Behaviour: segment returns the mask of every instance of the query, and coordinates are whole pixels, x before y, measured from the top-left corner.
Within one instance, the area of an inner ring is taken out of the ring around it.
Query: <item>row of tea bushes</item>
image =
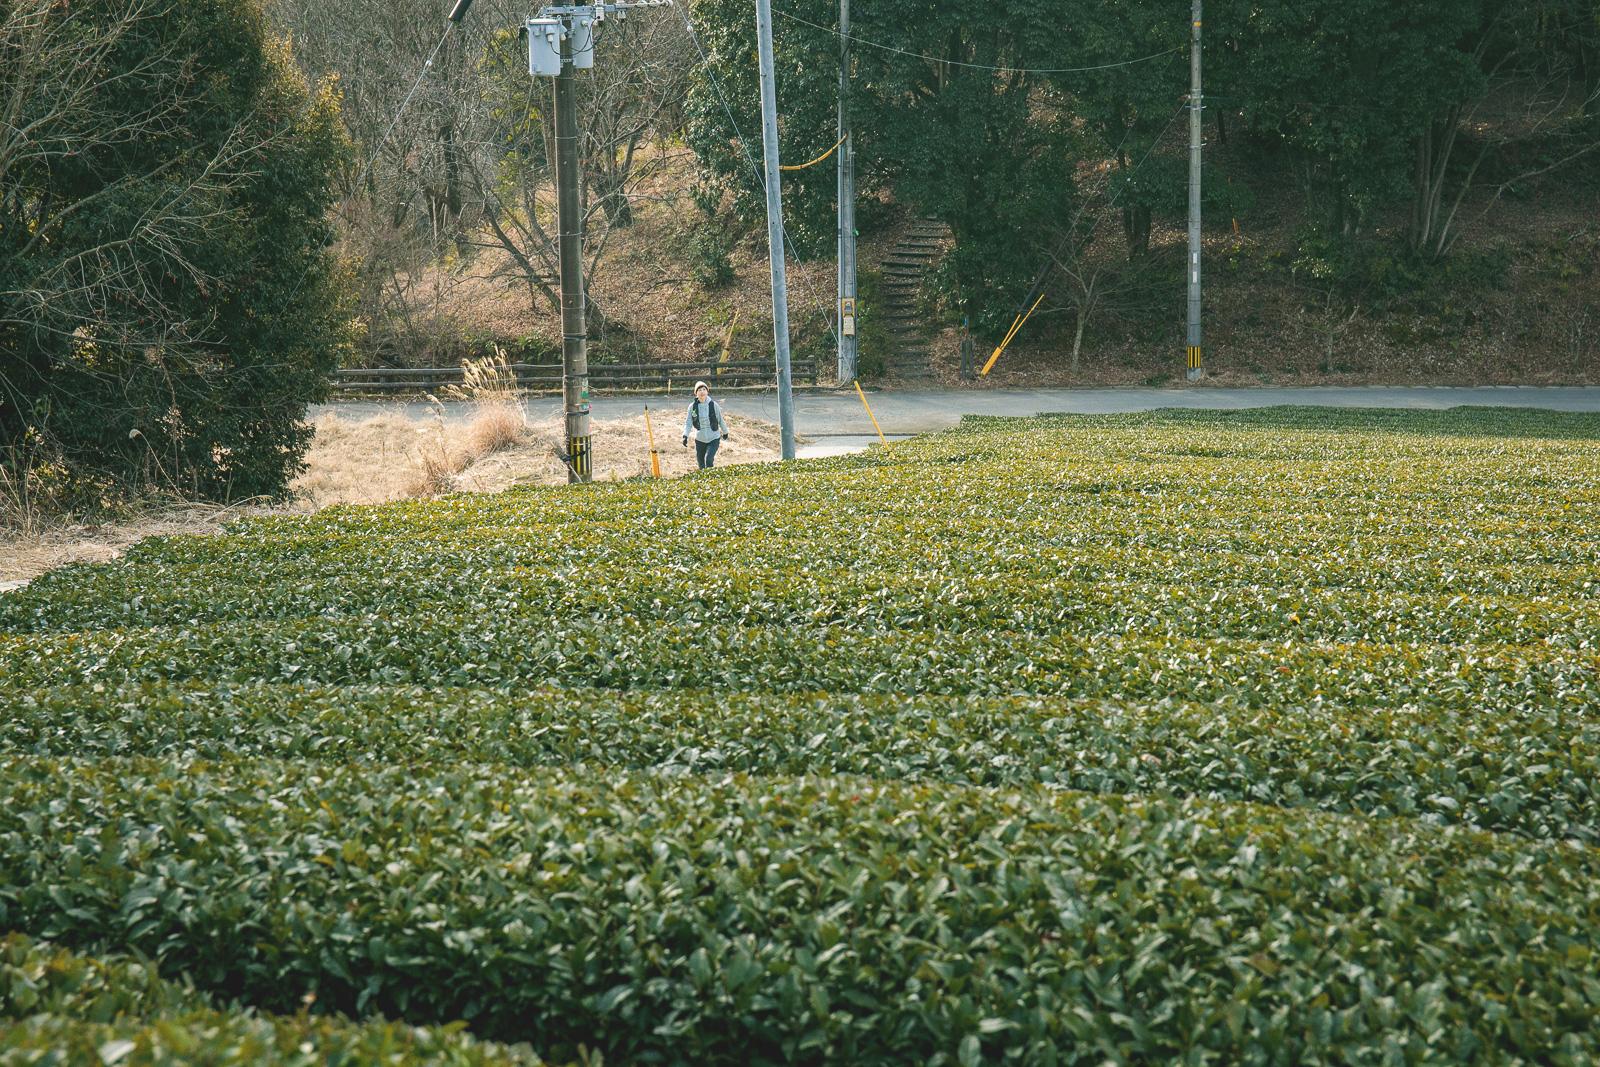
[[[94,1064],[106,1067],[154,1067],[158,1065],[205,1064],[214,1067],[424,1067],[537,1067],[542,1061],[529,1050],[476,1041],[458,1026],[419,1028],[379,1020],[358,1024],[340,1018],[305,1014],[270,1016],[243,1009],[220,1011],[193,989],[160,979],[152,965],[136,960],[87,957],[15,934],[0,938],[0,1066]]]
[[[771,471],[728,471],[696,481],[693,493],[648,483],[561,494],[533,492],[248,521],[230,538],[168,538],[137,547],[118,566],[65,568],[0,601],[0,632],[23,634],[367,614],[512,613],[562,620],[625,613],[638,619],[670,620],[706,607],[744,624],[827,624],[850,629],[1009,630],[1032,634],[1145,632],[1181,636],[1402,643],[1593,642],[1587,622],[1600,608],[1595,517],[1600,508],[1600,448],[1573,435],[1585,426],[1600,435],[1596,417],[1502,412],[1416,420],[1419,427],[1459,419],[1454,436],[1427,438],[1396,432],[1407,420],[1367,420],[1383,433],[1309,429],[1280,414],[1237,414],[1234,423],[1169,415],[1043,421],[945,434],[868,457],[786,470],[777,488]],[[1498,423],[1546,428],[1557,441],[1459,436]]]
[[[1357,709],[1322,702],[1270,709],[1227,703],[817,694],[791,695],[547,690],[518,694],[468,689],[393,687],[324,688],[287,684],[199,685],[156,682],[115,687],[78,686],[9,693],[9,715],[0,721],[0,754],[224,759],[247,757],[375,763],[484,763],[524,769],[581,764],[679,773],[840,774],[998,786],[1043,784],[1088,791],[1209,797],[1377,816],[1417,816],[1542,838],[1569,838],[1600,845],[1600,704],[1566,708],[1556,703],[1482,711],[1419,706]]]
[[[535,490],[242,522],[222,537],[152,540],[110,566],[65,568],[0,599],[0,925],[92,954],[143,956],[231,1008],[196,1025],[318,1055],[347,1041],[433,1041],[387,1023],[308,1019],[298,1008],[469,1026],[567,1060],[598,1044],[612,1063],[1593,1063],[1600,1059],[1600,828],[1596,803],[1600,648],[1600,417],[1502,411],[1415,414],[1279,411],[969,422],[956,431],[844,460],[718,471],[681,482]],[[28,1015],[24,1063],[53,1039],[137,1057],[148,1034],[190,1033],[170,1017],[108,1021],[77,1005]],[[431,1030],[443,1057],[503,1053]]]
[[[1234,560],[1213,560],[1206,575],[1191,561],[1185,581],[1175,580],[1170,567],[1164,580],[1132,578],[1095,545],[1059,551],[1052,558],[1002,559],[979,575],[918,567],[891,569],[794,567],[730,552],[695,569],[692,579],[674,571],[642,571],[628,564],[586,570],[583,581],[531,580],[526,568],[475,565],[439,550],[419,558],[403,545],[390,542],[349,553],[360,561],[332,568],[330,555],[317,555],[252,581],[233,563],[125,567],[109,571],[81,571],[75,584],[47,583],[10,602],[0,620],[13,634],[61,634],[110,628],[153,632],[187,626],[370,616],[427,616],[441,610],[540,618],[554,624],[626,613],[632,619],[671,623],[700,611],[747,626],[829,625],[870,636],[888,631],[1120,634],[1133,631],[1166,637],[1395,644],[1537,644],[1578,650],[1596,647],[1592,626],[1600,601],[1578,589],[1563,595],[1514,596],[1502,588],[1467,594],[1442,571],[1428,590],[1383,590],[1295,584],[1291,579],[1303,560],[1280,558],[1264,583],[1241,584]]]
[[[136,950],[197,984],[268,1010],[291,1011],[308,992],[339,1011],[380,1011],[420,1023],[464,1018],[480,1036],[524,1042],[560,1058],[597,1043],[610,1062],[774,1063],[801,1060],[874,1064],[1011,1059],[1033,1063],[1174,1062],[1592,1062],[1600,1053],[1600,850],[1387,820],[1356,819],[1235,804],[802,777],[667,778],[630,772],[334,767],[259,760],[208,764],[110,759],[89,763],[19,757],[0,773],[0,923],[89,951]]]
[[[1585,707],[1600,704],[1600,649],[1525,645],[1403,645],[1177,637],[1142,633],[931,632],[900,628],[864,634],[842,625],[742,626],[717,619],[639,620],[620,607],[612,614],[560,621],[503,610],[440,605],[428,612],[234,622],[143,631],[0,637],[0,666],[14,689],[168,680],[226,682],[291,681],[332,685],[455,685],[519,690],[541,686],[1017,695],[1228,701],[1276,708],[1320,700],[1362,707],[1499,708],[1523,705]]]

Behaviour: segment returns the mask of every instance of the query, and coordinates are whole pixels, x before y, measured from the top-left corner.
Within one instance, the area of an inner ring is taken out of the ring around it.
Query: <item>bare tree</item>
[[[1531,165],[1513,165],[1494,184],[1477,218],[1481,219],[1508,190],[1569,165],[1600,149],[1600,124],[1595,113],[1600,101],[1600,81],[1579,59],[1532,36],[1518,23],[1529,14],[1516,2],[1506,2],[1495,11],[1476,40],[1471,58],[1484,71],[1477,95],[1450,108],[1417,137],[1410,239],[1414,249],[1436,260],[1449,252],[1461,234],[1461,211],[1489,160],[1516,158],[1528,147],[1544,144],[1549,148]],[[1464,142],[1477,144],[1468,161],[1459,159]]]
[[[678,21],[667,19],[638,18],[608,25],[598,44],[599,54],[594,68],[578,78],[584,180],[582,193],[587,237],[586,278],[595,276],[614,231],[631,223],[637,191],[660,169],[666,157],[649,146],[667,133],[662,121],[683,94],[690,65],[686,50],[689,43]],[[482,206],[482,224],[471,242],[493,252],[484,274],[526,289],[532,309],[558,307],[558,258],[554,232],[555,202],[551,84],[529,78],[508,36],[486,59],[482,104],[496,121],[487,124],[495,138],[467,153],[467,181]],[[603,324],[603,309],[593,305],[592,286],[587,286],[592,310]]]
[[[532,312],[557,307],[553,169],[550,153],[550,85],[528,75],[524,47],[516,32],[529,10],[501,0],[480,0],[462,26],[448,39],[419,83],[417,79],[445,28],[438,5],[417,0],[277,0],[276,17],[295,34],[297,54],[309,73],[338,75],[351,135],[374,164],[361,189],[352,173],[342,213],[367,319],[377,342],[398,331],[410,347],[427,347],[429,335],[453,328],[442,319],[453,286],[470,278],[492,278],[525,292]],[[595,67],[578,77],[588,237],[586,271],[592,276],[602,262],[613,228],[628,225],[639,187],[661,163],[660,153],[648,150],[673,114],[690,69],[688,40],[678,19],[638,17],[605,23]],[[399,107],[414,84],[417,91],[403,115]]]
[[[271,17],[293,41],[295,59],[311,79],[336,78],[343,117],[357,157],[344,177],[340,215],[345,258],[352,264],[360,318],[367,324],[367,346],[396,359],[401,350],[427,353],[435,336],[452,328],[442,318],[452,279],[428,268],[462,246],[462,216],[474,211],[461,182],[463,143],[477,135],[462,120],[473,91],[473,66],[496,28],[521,21],[522,13],[502,0],[481,0],[464,23],[448,36],[440,4],[427,0],[272,0]]]
[[[1151,277],[1152,267],[1142,250],[1138,255],[1123,256],[1098,238],[1109,228],[1108,218],[1123,211],[1121,199],[1132,186],[1126,162],[1118,161],[1114,171],[1105,163],[1079,175],[1078,186],[1081,196],[1073,213],[1060,228],[1051,253],[1050,270],[1065,282],[1058,290],[1074,313],[1074,334],[1069,367],[1074,374],[1079,370],[1084,339],[1088,325],[1098,315],[1146,297],[1152,288]],[[1139,166],[1150,163],[1148,152]]]

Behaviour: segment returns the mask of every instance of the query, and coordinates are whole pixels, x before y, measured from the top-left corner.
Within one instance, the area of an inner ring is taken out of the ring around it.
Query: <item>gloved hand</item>
[[[727,433],[722,434],[723,440],[731,440],[731,434]]]
[[[682,447],[688,447],[688,440],[687,436],[683,436],[681,440]]]

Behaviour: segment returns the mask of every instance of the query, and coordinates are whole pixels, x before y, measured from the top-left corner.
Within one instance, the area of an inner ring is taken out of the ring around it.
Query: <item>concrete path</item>
[[[956,424],[964,414],[1024,416],[1046,413],[1118,413],[1162,408],[1233,409],[1281,405],[1439,409],[1463,405],[1531,407],[1565,411],[1600,411],[1600,387],[1320,387],[1172,388],[870,391],[867,397],[885,434],[898,437],[942,429]],[[796,393],[796,431],[814,441],[810,455],[852,450],[850,446],[876,438],[855,392],[817,392]],[[640,413],[647,402],[654,410],[675,412],[687,403],[686,397],[634,395],[597,397],[591,408],[597,417],[612,418]],[[721,397],[734,421],[742,415],[778,422],[776,393],[738,392]],[[339,401],[329,407],[350,418],[400,409],[417,418],[428,417],[436,408],[424,402]],[[531,418],[553,417],[561,411],[558,397],[531,398],[526,404]],[[464,404],[446,403],[443,408],[446,419],[462,418],[471,410]],[[849,444],[841,440],[830,448],[827,438],[850,438]]]

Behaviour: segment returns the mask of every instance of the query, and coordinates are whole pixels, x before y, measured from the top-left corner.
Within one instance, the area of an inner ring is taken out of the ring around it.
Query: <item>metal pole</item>
[[[770,0],[757,0],[757,19],[766,193],[777,382],[778,386],[781,456],[785,461],[795,457],[793,397],[792,392],[781,196],[779,150],[776,114],[774,65]]]
[[[1187,381],[1198,381],[1204,374],[1203,348],[1201,318],[1201,222],[1202,118],[1203,107],[1201,51],[1202,16],[1202,0],[1192,0],[1189,194],[1187,337]]]
[[[555,137],[558,211],[560,292],[563,329],[563,393],[569,482],[592,481],[591,427],[586,347],[586,311],[582,272],[581,246],[583,227],[579,183],[579,153],[570,25],[561,42],[561,70],[555,81]]]
[[[838,106],[838,136],[842,141],[838,158],[838,279],[839,315],[838,379],[841,384],[857,378],[857,339],[855,324],[859,322],[859,312],[856,307],[857,292],[855,220],[855,191],[853,151],[848,105],[850,85],[849,70],[849,37],[850,23],[849,0],[840,0],[840,64]]]

